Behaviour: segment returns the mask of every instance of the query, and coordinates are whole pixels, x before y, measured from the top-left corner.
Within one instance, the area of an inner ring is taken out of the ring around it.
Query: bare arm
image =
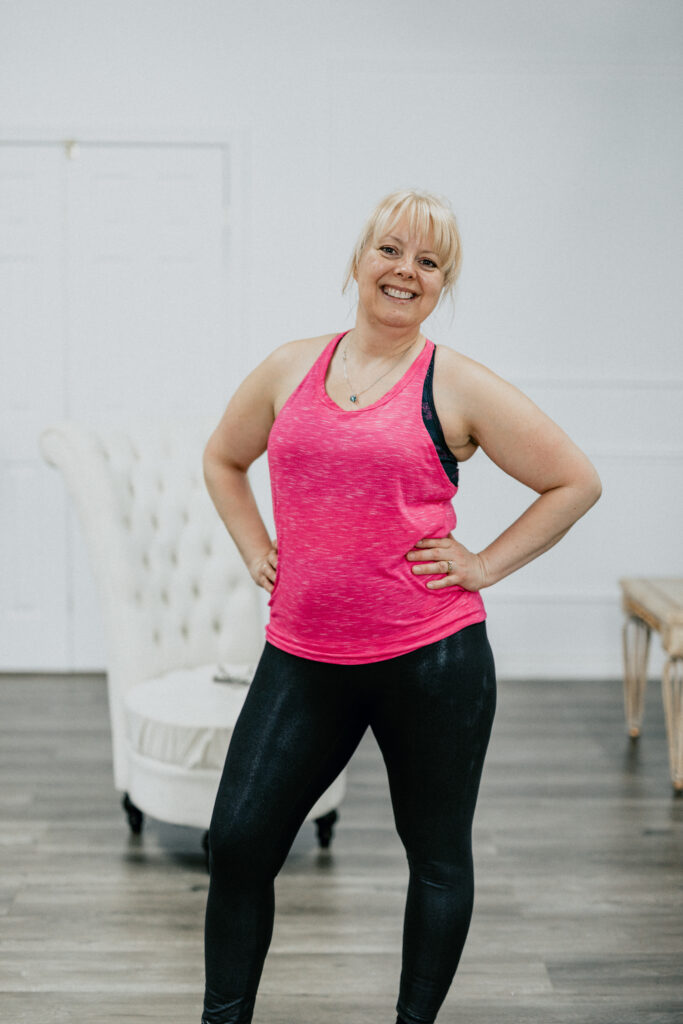
[[[205,479],[208,491],[254,580],[268,591],[272,591],[277,561],[276,544],[270,537],[257,506],[247,475],[248,468],[266,449],[269,435],[274,419],[273,373],[277,359],[275,353],[250,374],[232,397],[218,425],[206,445],[203,462]]]
[[[456,584],[472,590],[490,586],[534,559],[557,543],[571,527],[599,498],[601,491],[600,479],[590,461],[560,428],[520,391],[482,366],[449,352],[440,365],[439,414],[447,441],[456,448],[477,445],[506,473],[536,491],[540,495],[519,518],[478,554],[471,553],[453,538],[425,538],[407,558],[420,563],[412,570],[417,573],[447,573],[443,579],[427,583],[433,588]],[[455,572],[449,573],[449,560]]]
[[[247,475],[248,468],[267,448],[269,434],[276,416],[287,398],[306,374],[332,335],[289,342],[277,349],[252,372],[240,386],[230,401],[217,427],[206,445],[204,456],[204,474],[208,490],[220,516],[232,537],[255,582],[272,593],[277,569],[277,541],[270,538],[258,508]]]

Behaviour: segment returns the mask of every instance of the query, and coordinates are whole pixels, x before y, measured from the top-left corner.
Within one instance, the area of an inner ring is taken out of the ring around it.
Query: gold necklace
[[[369,390],[382,380],[399,363],[415,344],[414,342],[390,365],[388,369],[381,374],[378,378],[365,388],[359,391],[355,391],[349,379],[347,371],[347,361],[348,339],[347,337],[342,352],[342,362],[344,377],[346,382],[351,390],[351,394],[349,396],[349,400],[356,405],[360,396]]]

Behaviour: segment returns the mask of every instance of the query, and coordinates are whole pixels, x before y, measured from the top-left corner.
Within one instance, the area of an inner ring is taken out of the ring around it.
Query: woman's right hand
[[[273,592],[276,575],[278,557],[277,550],[277,540],[274,540],[267,552],[250,564],[249,570],[252,577],[257,584],[265,589],[269,593]]]

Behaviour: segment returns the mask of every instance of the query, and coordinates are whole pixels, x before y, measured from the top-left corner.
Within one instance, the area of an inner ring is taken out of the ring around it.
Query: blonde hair
[[[342,291],[346,291],[354,278],[364,250],[378,238],[388,233],[404,215],[408,214],[411,233],[421,238],[431,237],[433,247],[438,259],[438,264],[444,276],[442,297],[452,291],[460,271],[462,259],[461,240],[454,214],[447,200],[431,193],[409,189],[396,191],[386,196],[376,205],[365,224],[358,239],[347,268]]]

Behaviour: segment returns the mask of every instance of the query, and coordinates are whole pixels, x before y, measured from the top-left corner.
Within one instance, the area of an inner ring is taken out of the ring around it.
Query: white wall
[[[287,338],[342,329],[350,323],[350,301],[338,293],[348,249],[367,210],[383,192],[408,183],[431,188],[451,197],[463,232],[465,260],[453,316],[446,310],[428,325],[431,338],[472,354],[518,384],[553,415],[593,457],[606,485],[602,502],[557,549],[486,594],[501,674],[614,675],[620,673],[618,575],[682,572],[683,350],[680,340],[682,219],[680,202],[683,5],[676,0],[581,0],[570,5],[550,0],[477,0],[416,4],[411,0],[231,3],[206,0],[11,2],[0,3],[0,140],[63,130],[65,138],[115,131],[139,138],[154,133],[245,131],[249,142],[243,311],[244,335],[228,342],[254,363]],[[463,468],[457,505],[463,542],[480,547],[515,515],[531,496],[501,477],[481,454]]]

